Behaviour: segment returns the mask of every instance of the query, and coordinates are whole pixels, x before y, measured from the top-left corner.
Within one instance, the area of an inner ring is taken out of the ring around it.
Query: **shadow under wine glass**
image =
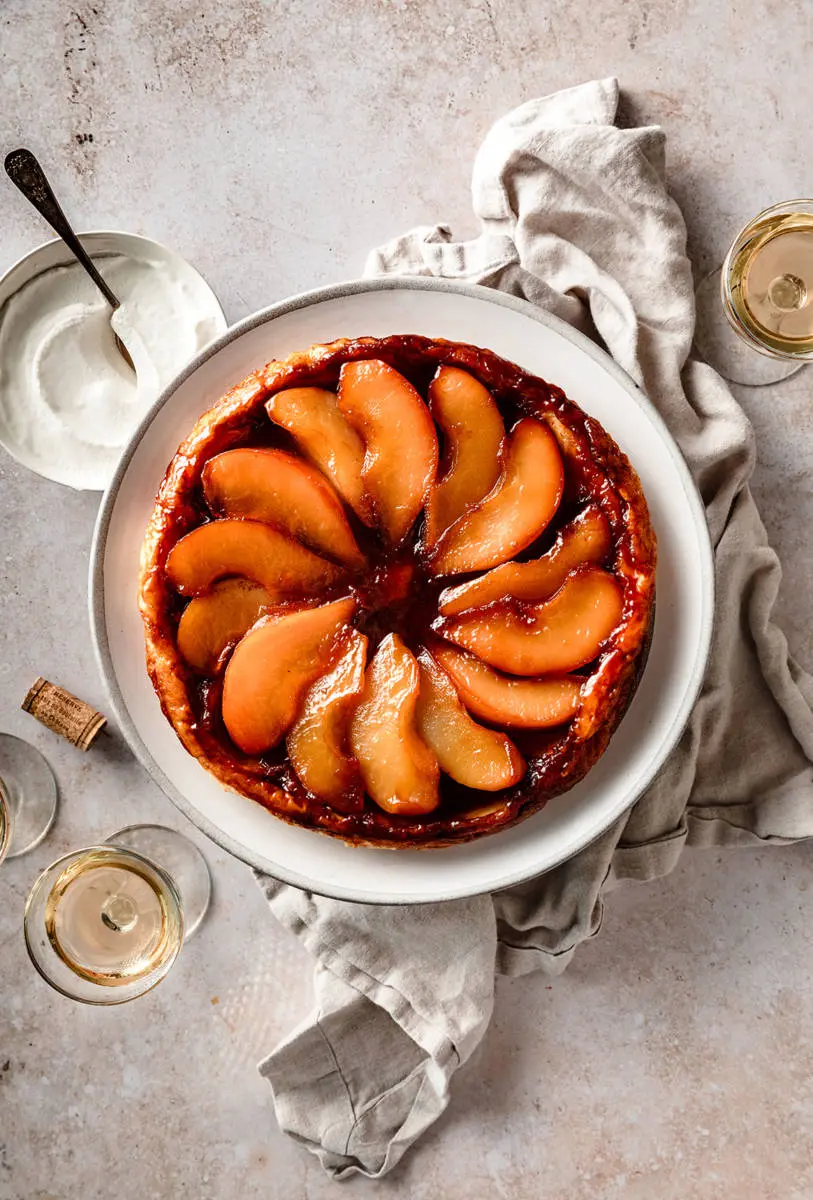
[[[57,808],[57,785],[51,769],[42,754],[27,742],[10,734],[0,733],[0,863],[6,858],[14,858],[27,853],[39,845],[48,833],[54,821]]]
[[[149,992],[168,974],[184,942],[195,932],[207,911],[211,893],[211,879],[205,859],[195,844],[179,832],[159,825],[134,825],[119,831],[102,844],[76,850],[60,858],[40,874],[29,893],[24,916],[25,941],[32,963],[49,985],[67,997],[89,1004],[114,1006]]]
[[[695,344],[705,360],[730,382],[750,387],[761,387],[779,383],[798,373],[813,357],[813,199],[797,199],[764,209],[738,233],[721,267],[707,274],[697,286]]]

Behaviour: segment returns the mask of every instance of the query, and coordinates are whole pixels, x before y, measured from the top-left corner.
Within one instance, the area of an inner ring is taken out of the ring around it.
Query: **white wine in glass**
[[[34,965],[50,985],[65,995],[89,1004],[116,1005],[146,993],[164,978],[174,962],[186,937],[200,923],[209,901],[210,879],[204,858],[191,841],[175,831],[159,826],[133,826],[113,836],[107,843],[72,852],[51,865],[37,879],[27,901],[24,923],[26,945]],[[149,847],[161,854],[161,863],[141,851]],[[186,922],[187,906],[191,920]]]
[[[776,205],[761,212],[738,233],[719,272],[714,272],[701,283],[697,295],[698,320],[697,341],[706,359],[731,381],[755,387],[777,382],[793,374],[813,358],[813,201],[802,199]]]
[[[799,201],[772,208],[761,214],[739,235],[729,252],[723,267],[722,296],[727,315],[736,331],[763,353],[778,358],[813,359],[813,203]]]
[[[5,857],[12,858],[22,855],[35,848],[46,836],[54,821],[57,805],[57,789],[53,774],[42,754],[27,742],[10,734],[0,733],[0,863]]]

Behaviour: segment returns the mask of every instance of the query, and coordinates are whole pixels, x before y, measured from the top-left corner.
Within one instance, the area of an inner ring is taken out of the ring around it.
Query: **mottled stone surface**
[[[523,99],[598,75],[620,75],[627,119],[666,125],[671,185],[685,212],[699,273],[718,262],[734,229],[764,204],[810,190],[813,12],[809,4],[710,3],[706,0],[473,0],[300,0],[277,2],[5,0],[0,12],[4,151],[22,143],[40,153],[78,226],[139,231],[171,244],[204,271],[233,319],[286,294],[358,274],[367,248],[414,223],[447,219],[462,233],[474,232],[466,188],[473,153],[492,120]],[[548,1200],[656,1200],[670,1197],[805,1200],[813,1196],[813,990],[811,848],[689,856],[669,881],[611,895],[603,931],[553,985],[539,976],[499,985],[495,1021],[481,1051],[459,1080],[447,1115],[389,1180],[349,1184],[352,1195],[444,1200],[491,1196]],[[158,991],[122,1009],[98,1010],[71,1004],[48,990],[29,968],[19,931],[24,895],[37,870],[60,853],[138,819],[184,824],[114,735],[84,757],[17,711],[29,683],[40,672],[104,706],[86,629],[86,570],[96,499],[33,478],[0,452],[0,727],[35,740],[58,773],[62,801],[57,825],[41,849],[0,869],[0,1200],[109,1200],[326,1197],[337,1193],[313,1159],[280,1135],[254,1062],[306,1012],[311,998],[305,954],[268,918],[248,870],[206,843],[217,889],[212,915]],[[787,565],[780,610],[793,652],[811,667],[813,412],[809,373],[778,389],[740,393],[757,431],[760,459],[754,486],[766,524]],[[0,188],[3,268],[44,237],[42,223],[9,186]]]

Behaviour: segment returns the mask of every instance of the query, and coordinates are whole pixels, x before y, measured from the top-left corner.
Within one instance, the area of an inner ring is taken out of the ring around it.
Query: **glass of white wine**
[[[0,861],[22,855],[35,848],[46,836],[54,821],[57,805],[57,788],[53,773],[43,756],[30,743],[9,734],[0,733]]]
[[[103,844],[74,851],[51,864],[35,881],[26,903],[24,926],[26,945],[33,964],[48,983],[63,995],[89,1004],[106,1005],[119,1004],[145,994],[163,979],[173,964],[185,939],[196,930],[208,907],[212,883],[204,857],[193,843],[179,832],[158,825],[136,825],[120,831]]]
[[[761,212],[740,231],[730,248],[721,269],[706,276],[697,289],[697,319],[696,342],[703,356],[729,381],[749,386],[764,386],[787,378],[813,359],[813,200],[799,199],[772,206]]]

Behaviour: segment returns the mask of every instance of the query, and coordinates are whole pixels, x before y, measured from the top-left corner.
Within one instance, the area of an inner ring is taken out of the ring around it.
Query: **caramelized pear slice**
[[[562,460],[555,438],[545,425],[533,418],[524,418],[517,423],[504,445],[500,478],[488,495],[461,517],[442,535],[430,560],[430,570],[437,575],[456,574],[490,568],[504,563],[533,542],[544,530],[557,511],[562,496],[564,481]]]
[[[195,595],[209,590],[214,582],[228,576],[241,576],[264,586],[273,600],[277,600],[286,595],[302,595],[335,582],[343,575],[342,569],[320,557],[291,538],[262,522],[229,518],[201,525],[180,539],[169,553],[166,562],[166,573],[170,581],[182,595]]]
[[[505,432],[500,412],[489,391],[468,372],[455,367],[441,366],[430,384],[429,393],[430,412],[445,435],[447,468],[430,490],[426,503],[424,541],[426,548],[433,547],[442,533],[455,521],[490,492],[499,475],[499,455]]]
[[[267,522],[306,544],[317,553],[338,559],[351,567],[360,568],[366,563],[353,535],[338,497],[319,471],[294,455],[275,449],[240,448],[223,452],[210,460],[203,469],[202,480],[205,497],[212,511],[230,517],[249,518]]]
[[[362,475],[365,454],[362,441],[339,410],[335,392],[315,387],[298,387],[276,392],[266,403],[266,410],[271,420],[292,434],[300,452],[324,474],[339,494],[365,524],[372,525],[373,517],[369,499],[365,492]]]
[[[500,674],[472,655],[450,647],[433,648],[433,655],[454,682],[461,700],[469,711],[480,718],[506,727],[532,729],[557,726],[572,718],[578,709],[580,694],[580,681],[572,677],[550,677],[542,679],[514,678]]]
[[[296,774],[306,789],[337,811],[345,813],[359,810],[363,805],[363,786],[357,760],[349,753],[348,733],[350,716],[362,693],[364,683],[368,638],[356,630],[351,628],[344,637],[340,655],[331,670],[316,681],[305,695],[300,714],[287,734],[287,750]]]
[[[339,634],[353,615],[355,602],[348,598],[315,608],[283,609],[261,618],[237,645],[225,672],[222,699],[223,721],[233,742],[247,754],[260,755],[274,747],[296,719],[305,691],[313,681],[331,667]]]
[[[465,708],[451,679],[425,650],[418,655],[420,675],[420,694],[417,709],[417,725],[421,736],[437,758],[440,768],[460,784],[481,791],[496,791],[515,785],[525,775],[525,762],[516,747],[506,735],[484,727],[473,720]]]
[[[272,598],[264,587],[244,579],[234,578],[224,580],[214,585],[211,591],[190,601],[180,619],[177,634],[178,649],[188,664],[201,673],[212,674],[217,670],[224,652],[241,638],[272,603]]]
[[[444,590],[440,597],[439,610],[441,615],[448,616],[506,597],[537,602],[550,598],[561,586],[570,572],[581,564],[601,563],[608,555],[611,545],[610,529],[606,518],[598,507],[592,505],[563,528],[551,549],[537,560],[521,563],[507,563],[473,580]]]
[[[437,469],[438,443],[434,424],[427,408],[415,388],[396,370],[379,359],[345,363],[341,370],[338,397],[339,408],[363,439],[366,450],[362,475],[365,488],[371,498],[377,521],[390,545],[398,545],[404,539],[422,508]]]
[[[586,664],[596,657],[602,645],[619,623],[623,610],[623,596],[619,584],[611,574],[597,567],[584,567],[573,572],[552,599],[535,605],[514,601],[501,601],[451,617],[439,617],[432,627],[449,640],[469,650],[491,666],[510,673],[523,676],[564,673]]]
[[[364,692],[350,723],[350,741],[353,752],[359,763],[366,790],[373,801],[383,810],[401,816],[419,816],[433,811],[439,803],[439,769],[436,757],[421,738],[416,728],[416,710],[419,694],[419,672],[416,660],[397,635],[389,634],[380,644],[366,673]]]

